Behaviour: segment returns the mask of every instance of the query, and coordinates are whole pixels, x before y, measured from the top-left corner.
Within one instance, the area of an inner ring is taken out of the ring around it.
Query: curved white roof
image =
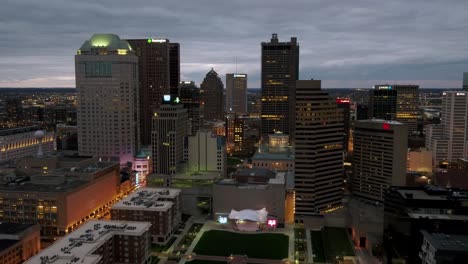
[[[261,222],[266,222],[267,220],[268,213],[265,208],[264,208],[260,210],[244,209],[246,210],[237,211],[233,209],[231,211],[229,215],[229,219],[243,220],[247,220]]]

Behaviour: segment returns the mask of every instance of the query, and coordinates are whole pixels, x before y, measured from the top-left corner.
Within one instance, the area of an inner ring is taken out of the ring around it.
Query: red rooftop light
[[[385,130],[390,130],[390,124],[388,123],[383,123],[382,128]]]

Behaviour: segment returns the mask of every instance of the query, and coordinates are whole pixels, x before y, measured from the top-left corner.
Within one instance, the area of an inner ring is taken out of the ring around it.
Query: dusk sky
[[[377,83],[413,83],[425,88],[461,88],[463,71],[468,71],[468,0],[433,1],[429,0],[364,0],[322,1],[310,0],[298,1],[256,0],[234,1],[197,0],[185,1],[128,1],[114,0],[110,1],[14,0],[1,3],[0,16],[0,87],[74,87],[74,55],[81,44],[95,33],[114,33],[123,38],[166,38],[181,45],[181,80],[194,80],[198,85],[212,66],[222,77],[224,83],[226,72],[235,72],[237,59],[237,71],[249,74],[249,88],[260,88],[260,43],[271,39],[271,33],[278,33],[279,41],[289,41],[290,37],[297,37],[300,47],[300,79],[321,79],[324,88],[368,88]]]

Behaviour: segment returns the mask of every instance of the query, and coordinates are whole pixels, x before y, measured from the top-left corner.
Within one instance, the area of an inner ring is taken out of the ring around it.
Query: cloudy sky
[[[462,71],[468,71],[468,0],[333,0],[241,0],[154,0],[150,1],[130,0],[81,0],[77,1],[63,0],[7,0],[0,9],[0,87],[74,87],[74,54],[84,41],[90,38],[93,33],[114,33],[124,38],[164,37],[181,44],[181,80],[194,80],[198,85],[212,66],[221,75],[235,71],[236,56],[238,72],[249,73],[249,88],[260,87],[260,42],[269,40],[273,32],[278,33],[280,41],[286,41],[296,35],[300,44],[300,79],[322,79],[324,87],[369,87],[377,83],[414,83],[426,87],[461,88]]]

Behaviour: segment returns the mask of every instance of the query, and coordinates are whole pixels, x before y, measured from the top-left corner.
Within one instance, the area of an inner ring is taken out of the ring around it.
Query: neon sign
[[[149,43],[164,43],[168,40],[164,39],[160,39],[150,38],[146,41]]]
[[[382,128],[385,130],[390,130],[390,124],[386,123],[383,123]]]
[[[218,218],[218,222],[221,224],[225,224],[229,221],[228,220],[226,216],[219,216]]]
[[[170,102],[171,98],[171,96],[169,95],[164,95],[163,98],[165,102]]]
[[[277,220],[275,219],[270,219],[267,221],[267,225],[271,227],[275,227],[277,224]]]
[[[244,74],[234,74],[234,77],[240,77],[244,78],[247,76]]]

